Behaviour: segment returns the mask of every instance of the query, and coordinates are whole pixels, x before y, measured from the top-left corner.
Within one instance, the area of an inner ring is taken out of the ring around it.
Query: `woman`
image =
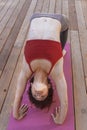
[[[27,113],[28,109],[28,105],[22,105],[21,107],[21,102],[23,94],[24,93],[27,81],[31,77],[32,73],[34,76],[31,83],[31,86],[28,93],[31,101],[32,102],[38,107],[42,109],[47,106],[50,106],[51,102],[52,102],[53,90],[50,82],[48,78],[48,75],[50,75],[54,81],[56,85],[56,90],[58,94],[60,102],[60,108],[56,108],[56,110],[55,114],[52,114],[53,121],[57,124],[62,124],[66,118],[68,106],[67,90],[67,86],[63,70],[63,56],[62,52],[64,48],[67,39],[68,29],[68,22],[67,18],[63,15],[53,14],[34,14],[31,18],[30,26],[24,50],[23,63],[21,71],[18,79],[16,93],[14,102],[13,113],[14,118],[19,120],[23,118]]]

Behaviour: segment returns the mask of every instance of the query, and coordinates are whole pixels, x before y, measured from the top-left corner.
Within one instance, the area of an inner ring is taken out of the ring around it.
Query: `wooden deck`
[[[17,78],[19,74],[22,59],[23,47],[29,25],[29,21],[31,16],[34,12],[58,13],[62,13],[66,15],[69,19],[70,23],[70,27],[68,39],[71,45],[72,66],[73,78],[73,92],[75,111],[75,129],[78,130],[87,130],[87,0],[0,0],[0,130],[6,130],[7,125],[10,113],[12,109]]]

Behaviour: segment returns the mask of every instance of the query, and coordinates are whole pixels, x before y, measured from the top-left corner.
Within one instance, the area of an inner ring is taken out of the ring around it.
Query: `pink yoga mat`
[[[28,96],[27,94],[27,90],[29,86],[29,80],[28,82],[25,93],[24,94],[23,99],[23,103],[27,103],[29,106],[30,107],[27,115],[25,118],[19,121],[15,120],[12,115],[12,113],[11,113],[9,122],[7,130],[74,130],[74,115],[73,98],[72,81],[71,63],[70,52],[70,44],[66,44],[66,47],[65,48],[67,52],[65,56],[64,57],[64,71],[68,87],[68,94],[69,104],[68,113],[65,121],[62,125],[58,125],[54,124],[53,119],[52,121],[51,113],[53,113],[55,109],[56,106],[59,106],[58,96],[57,95],[54,82],[51,80],[52,82],[54,91],[53,102],[49,110],[47,108],[43,110],[41,110],[37,108],[29,102]]]

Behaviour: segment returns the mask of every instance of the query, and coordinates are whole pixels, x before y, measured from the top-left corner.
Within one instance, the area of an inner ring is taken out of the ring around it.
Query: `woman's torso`
[[[52,40],[60,42],[60,36],[61,24],[58,20],[46,17],[42,17],[40,18],[36,18],[32,20],[30,25],[29,32],[27,38],[27,40],[41,39],[44,40],[42,39],[48,40]],[[52,66],[52,64],[49,60],[45,59],[34,59],[36,60],[31,61],[30,65],[31,65],[33,71],[34,71],[39,67],[43,69],[44,69],[48,74]],[[60,58],[59,62],[61,60]]]

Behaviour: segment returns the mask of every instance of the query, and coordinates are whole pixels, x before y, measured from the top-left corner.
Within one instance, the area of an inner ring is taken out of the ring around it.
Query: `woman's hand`
[[[60,106],[58,109],[57,106],[54,114],[52,113],[51,115],[55,124],[62,124],[63,122],[61,119],[61,111]]]
[[[26,116],[28,111],[28,105],[26,104],[27,105],[24,104],[19,108],[18,113],[15,117],[15,119],[20,120]]]

